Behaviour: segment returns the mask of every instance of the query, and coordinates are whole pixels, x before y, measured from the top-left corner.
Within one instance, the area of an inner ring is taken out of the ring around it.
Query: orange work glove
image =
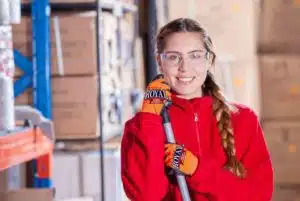
[[[144,99],[141,112],[145,112],[152,113],[158,115],[160,115],[164,104],[166,101],[171,100],[171,96],[170,89],[169,85],[165,82],[162,75],[158,75],[147,87],[147,89],[145,93]]]
[[[169,143],[165,145],[165,166],[166,166],[172,169],[177,173],[182,174],[189,176],[194,175],[192,174],[196,171],[198,164],[198,158],[191,152],[182,146],[177,144],[175,144]]]

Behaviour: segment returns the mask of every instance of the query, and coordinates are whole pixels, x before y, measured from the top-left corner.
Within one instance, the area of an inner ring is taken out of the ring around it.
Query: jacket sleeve
[[[165,140],[161,117],[150,113],[138,113],[134,118],[126,123],[121,145],[121,173],[123,185],[126,194],[131,201],[161,201],[166,195],[168,191],[168,180],[164,173],[164,146]]]
[[[251,132],[251,136],[248,148],[242,159],[242,161],[247,171],[247,176],[245,179],[241,179],[231,173],[218,165],[215,159],[211,158],[200,158],[200,164],[194,175],[188,179],[189,187],[194,191],[207,194],[211,196],[212,200],[225,201],[270,201],[272,196],[273,188],[273,172],[269,153],[266,146],[261,127],[255,114],[251,110],[250,114],[245,117],[248,122],[249,130],[245,132]]]

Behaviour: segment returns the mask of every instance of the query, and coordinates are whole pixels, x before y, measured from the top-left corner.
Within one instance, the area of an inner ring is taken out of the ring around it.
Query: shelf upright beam
[[[47,118],[52,119],[52,108],[51,101],[52,103],[51,90],[51,69],[50,60],[51,56],[50,45],[50,10],[49,0],[33,0],[31,5],[32,21],[32,45],[33,55],[32,59],[33,73],[33,98],[34,106]],[[51,188],[52,186],[51,178],[52,160],[52,153],[38,158],[35,163],[35,170],[34,187],[39,188]]]
[[[51,72],[50,67],[50,60],[51,56],[50,49],[50,11],[49,0],[32,0],[32,26],[33,48],[32,46],[33,54],[33,94],[34,106],[47,118],[52,119],[51,94],[51,85],[50,76]]]

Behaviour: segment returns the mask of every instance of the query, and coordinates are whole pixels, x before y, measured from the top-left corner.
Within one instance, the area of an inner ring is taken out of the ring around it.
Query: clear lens
[[[195,51],[188,54],[187,54],[186,58],[182,58],[184,57],[179,53],[162,53],[161,56],[162,63],[164,66],[173,67],[178,67],[182,61],[183,60],[189,62],[190,65],[202,65],[206,59],[206,56],[207,52],[203,51]]]

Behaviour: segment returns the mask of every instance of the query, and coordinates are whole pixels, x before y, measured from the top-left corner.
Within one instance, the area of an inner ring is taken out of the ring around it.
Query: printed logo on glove
[[[170,144],[170,143],[165,145],[165,165],[170,168],[174,170],[176,173],[190,176],[193,175],[197,168],[198,164],[198,158],[191,152],[182,146],[177,144]]]
[[[170,88],[169,86],[165,81],[162,75],[158,75],[148,86],[145,94],[142,108],[142,112],[147,112],[152,113],[157,115],[161,115],[160,114],[165,102],[172,99],[171,98]]]

